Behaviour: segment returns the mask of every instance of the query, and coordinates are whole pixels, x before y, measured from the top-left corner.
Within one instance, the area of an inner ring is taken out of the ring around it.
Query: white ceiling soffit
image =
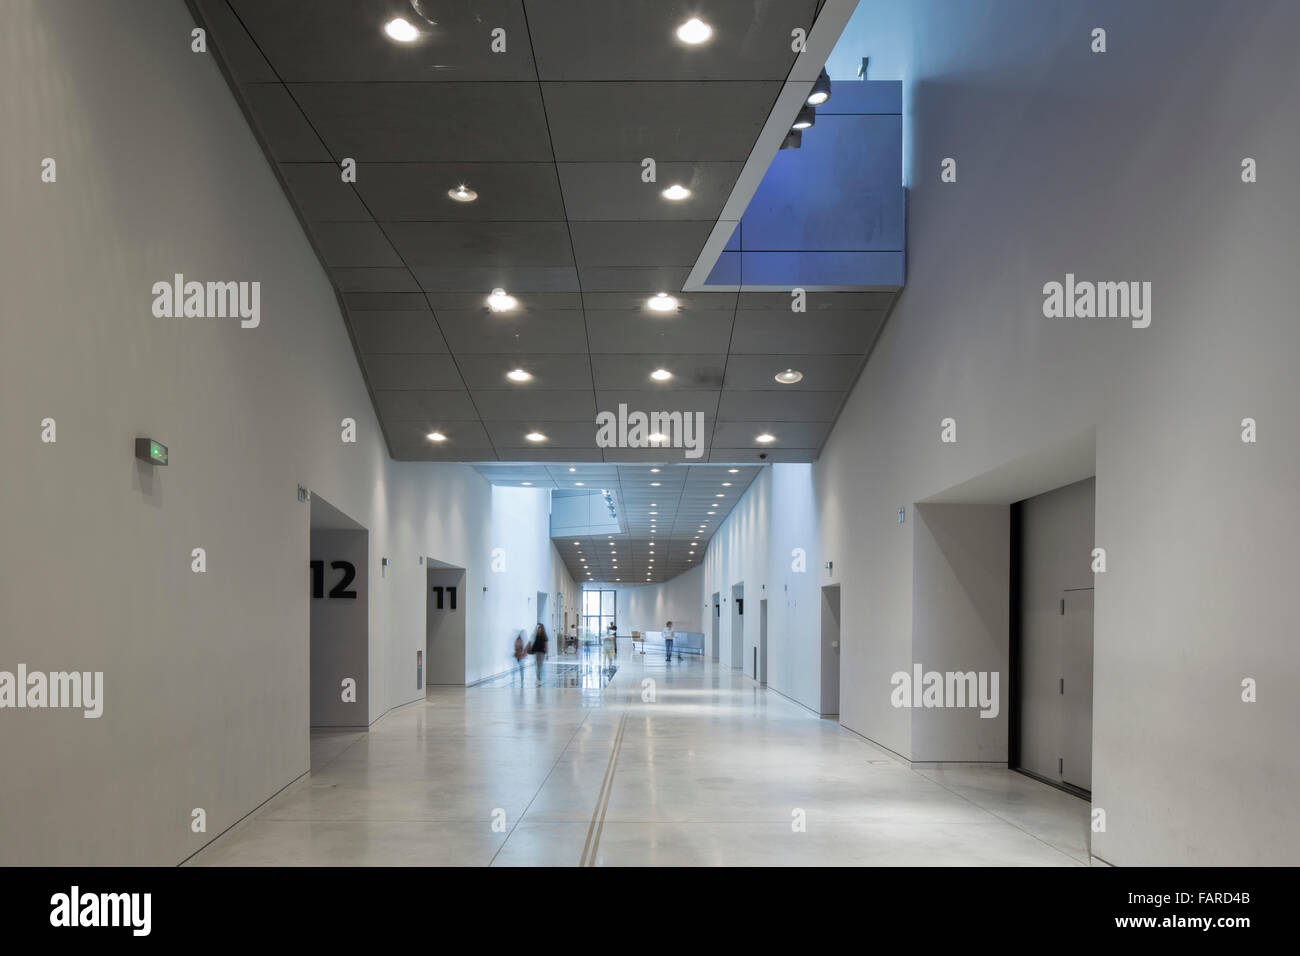
[[[683,287],[683,292],[702,291],[709,276],[773,161],[822,68],[858,5],[858,0],[826,0],[807,38],[803,53],[797,59],[717,221]],[[739,285],[709,285],[709,291],[742,291]],[[745,287],[751,291],[762,291],[768,287]]]

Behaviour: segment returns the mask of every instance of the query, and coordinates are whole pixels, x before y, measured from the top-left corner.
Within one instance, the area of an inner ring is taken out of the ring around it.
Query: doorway
[[[554,630],[552,623],[548,619],[547,609],[549,595],[545,592],[536,592],[536,623],[541,624],[547,629],[548,634]]]
[[[1010,739],[1010,765],[1033,777],[1085,798],[1091,792],[1094,598],[1091,552],[1094,545],[1095,478],[1089,478],[1022,501],[1012,506],[1013,612],[1010,657],[1013,666]]]
[[[820,713],[822,717],[839,717],[840,676],[840,647],[841,639],[840,612],[840,585],[822,586],[821,593],[821,700]]]
[[[731,665],[734,669],[743,670],[744,628],[744,587],[743,582],[731,586]]]
[[[768,616],[768,599],[762,599],[759,606],[759,639],[757,651],[755,680],[761,685],[767,685],[767,668],[768,640],[767,636]]]
[[[466,676],[466,570],[432,559],[426,559],[426,639],[425,646],[426,676],[425,685],[464,685]]]
[[[310,499],[310,558],[309,721],[311,729],[367,729],[369,724],[369,530],[314,493]]]

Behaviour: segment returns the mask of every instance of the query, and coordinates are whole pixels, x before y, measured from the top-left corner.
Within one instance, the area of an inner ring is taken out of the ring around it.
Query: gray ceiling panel
[[[788,309],[784,311],[740,311],[737,316],[731,351],[740,354],[845,354],[862,356],[871,345],[884,319],[884,313],[871,311],[814,311],[803,314],[792,314]]]
[[[642,268],[634,267],[588,267],[577,270],[583,293],[625,290],[631,288],[647,290],[646,298],[659,292],[674,293],[681,288],[690,272],[688,267],[659,266]]]
[[[896,292],[884,292],[812,292],[806,294],[805,303],[808,312],[821,311],[888,311]],[[744,292],[739,294],[739,308],[744,311],[791,311],[791,294],[783,292]]]
[[[718,422],[712,440],[718,446],[732,448],[753,448],[766,451],[769,447],[756,440],[756,436],[764,432],[772,433],[782,446],[809,448],[820,447],[830,429],[830,423],[789,422],[768,421],[759,423],[738,423]]]
[[[765,391],[753,390],[735,391],[723,390],[717,416],[721,422],[760,422],[766,420],[785,422],[832,422],[846,397],[847,392],[817,391]]]
[[[788,293],[680,292],[797,60],[790,48],[791,29],[809,26],[819,0],[708,0],[694,7],[674,0],[440,0],[422,7],[434,24],[406,0],[193,0],[196,11],[343,304],[358,358],[394,457],[434,461],[516,460],[552,463],[541,481],[575,492],[588,484],[574,468],[602,469],[608,485],[623,467],[644,478],[656,462],[670,501],[648,487],[630,487],[629,509],[642,511],[653,502],[689,524],[658,523],[656,535],[692,534],[718,500],[684,482],[687,449],[606,449],[595,446],[596,410],[703,412],[707,431],[703,461],[745,462],[747,482],[761,459],[811,461],[895,298],[895,292],[811,293],[805,314],[792,315]],[[710,21],[714,37],[698,48],[677,41],[674,28],[693,15]],[[383,23],[400,14],[422,34],[410,45],[385,37]],[[486,297],[499,286],[518,299],[515,310],[492,313]],[[802,383],[782,388],[771,376],[788,367],[804,372]],[[673,311],[652,311],[647,301],[661,292],[677,298]],[[772,447],[750,447],[763,426],[781,434]],[[455,202],[447,191],[463,183],[478,193],[473,202]],[[628,516],[642,542],[650,532],[648,513]],[[507,52],[492,53],[490,30],[505,29]],[[339,162],[356,159],[356,182],[343,182]],[[522,386],[503,377],[518,366],[535,376]],[[682,202],[661,195],[673,183],[691,190]],[[655,159],[655,182],[642,182],[642,159]],[[534,426],[551,440],[535,446],[522,438]],[[657,366],[674,372],[667,384],[648,379]],[[435,428],[449,437],[439,444],[425,437]]]
[[[553,160],[537,83],[462,83],[458,82],[384,83],[291,83],[288,89],[333,156],[356,158],[359,178],[365,174],[365,162],[547,162]],[[277,158],[318,159],[298,156]]]
[[[535,290],[520,294],[518,286],[508,286],[518,294],[519,306],[515,312],[495,314],[500,318],[506,318],[536,310],[541,311],[582,310],[582,297],[575,292],[543,292]],[[453,291],[430,293],[427,297],[428,305],[440,315],[443,311],[464,312],[478,311],[486,315],[490,314],[487,305],[487,298],[490,291],[477,288],[473,291],[457,292]]]
[[[386,424],[395,422],[412,421],[433,423],[459,421],[479,421],[478,412],[467,390],[376,390],[375,399],[379,414]]]
[[[535,80],[536,76],[520,0],[475,0],[474,4],[441,2],[424,6],[436,8],[435,23],[420,18],[410,5],[366,0],[231,0],[233,7],[286,82]],[[421,33],[416,42],[398,44],[384,34],[383,25],[398,13]],[[506,31],[506,50],[498,54],[491,51],[491,30],[497,26]]]
[[[632,220],[641,221],[670,220],[707,220],[711,226],[717,219],[743,167],[742,163],[657,163],[655,182],[643,182],[641,161],[621,163],[562,163],[558,165],[560,183],[563,189],[565,207],[570,221]],[[663,197],[662,192],[671,185],[680,185],[690,190],[692,194],[684,201],[672,201]]]
[[[457,354],[494,353],[511,353],[524,355],[554,353],[580,353],[587,349],[588,340],[583,313],[577,310],[535,311],[518,310],[514,313],[492,313],[485,310],[471,312],[438,310],[437,320],[449,345]]]
[[[380,220],[459,221],[549,220],[564,222],[565,206],[554,163],[483,163],[461,162],[457,163],[367,163],[359,172],[355,189],[374,217]],[[479,195],[474,202],[457,202],[448,195],[449,190],[464,185]]]
[[[359,349],[364,353],[446,353],[448,349],[431,311],[354,311],[349,313],[349,320]]]
[[[726,389],[756,389],[824,391],[847,390],[851,387],[863,360],[863,356],[841,355],[807,355],[796,358],[785,355],[731,355],[727,364],[725,385]],[[793,385],[778,385],[773,378],[775,374],[791,366],[805,374],[803,380]]]
[[[409,293],[350,293],[343,295],[344,306],[350,311],[378,310],[383,311],[424,310],[430,307],[423,293],[417,291]]]
[[[578,421],[589,424],[588,432],[594,435],[595,401],[590,388],[583,390],[557,389],[536,389],[520,390],[488,389],[472,390],[472,395],[476,408],[484,420],[525,422],[532,420],[555,421]]]
[[[635,390],[631,389],[603,390],[596,391],[596,400],[599,410],[617,412],[620,403],[627,405],[629,411],[640,410],[648,413],[656,411],[680,411],[701,412],[710,421],[716,416],[719,400],[719,392],[712,390]]]
[[[672,80],[785,79],[797,55],[791,50],[791,31],[797,28],[809,31],[817,6],[816,0],[712,0],[705,4],[666,3],[661,0],[559,0],[564,16],[545,16],[557,10],[556,0],[528,0],[529,21],[538,74],[545,80]],[[715,31],[708,45],[693,48],[675,37],[675,28],[692,16],[704,17]]]
[[[587,354],[536,354],[525,356],[514,354],[466,354],[458,357],[458,364],[468,387],[472,389],[506,389],[524,392],[530,392],[546,389],[591,389],[592,381],[589,360]],[[515,383],[505,376],[514,369],[523,369],[533,376],[527,383]]]
[[[207,30],[231,73],[242,82],[276,82],[280,79],[255,44],[238,18],[224,0],[196,0]]]
[[[712,230],[713,223],[708,221],[665,221],[635,222],[590,221],[569,223],[568,228],[572,238],[574,258],[581,274],[594,267],[641,266],[676,266],[689,268],[694,264],[705,241]]]
[[[557,162],[639,162],[647,156],[659,162],[745,162],[781,88],[781,82],[727,82],[708,83],[678,82],[543,82],[542,87]]]
[[[513,266],[572,266],[574,261],[569,242],[568,228],[564,222],[428,222],[390,221],[380,225],[409,267]]]
[[[283,85],[276,83],[247,83],[239,88],[250,113],[273,158],[281,162],[329,162],[333,157]]]
[[[726,358],[725,354],[695,354],[691,353],[669,354],[644,353],[631,355],[617,354],[592,354],[591,365],[596,387],[600,389],[644,389],[655,391],[658,384],[649,375],[658,368],[672,372],[673,378],[662,384],[662,392],[677,389],[717,388],[722,381]]]
[[[593,353],[684,353],[692,351],[725,355],[731,338],[733,312],[709,312],[699,311],[672,313],[616,312],[587,310],[587,338]]]
[[[545,267],[523,266],[459,267],[431,266],[415,266],[412,270],[420,288],[430,294],[453,293],[472,293],[483,299],[495,288],[502,288],[512,292],[519,290],[551,293],[576,292],[580,289],[577,271],[571,266],[553,266]]]
[[[451,355],[406,354],[377,354],[363,356],[363,363],[371,384],[376,391],[383,389],[415,389],[426,390],[461,389],[465,388]]]
[[[360,221],[373,222],[373,218],[351,184],[342,181],[340,167],[330,163],[281,163],[280,170],[298,207],[308,220]]]
[[[372,268],[401,267],[404,263],[376,223],[372,222],[320,222],[316,224],[313,233],[322,257],[330,267],[361,267]]]
[[[409,270],[398,267],[372,268],[357,267],[334,267],[329,270],[337,288],[343,293],[398,293],[421,292],[420,286]]]

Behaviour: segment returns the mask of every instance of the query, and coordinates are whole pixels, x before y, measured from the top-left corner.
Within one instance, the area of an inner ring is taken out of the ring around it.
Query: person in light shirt
[[[673,625],[671,620],[669,620],[663,633],[666,647],[666,660],[671,662],[674,637]]]

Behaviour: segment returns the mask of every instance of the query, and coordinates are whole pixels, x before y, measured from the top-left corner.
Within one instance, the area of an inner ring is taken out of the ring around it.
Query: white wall
[[[548,495],[528,489],[496,491],[468,466],[392,462],[388,457],[331,287],[211,56],[190,53],[191,19],[182,3],[75,2],[8,3],[0,46],[0,103],[9,147],[0,152],[0,432],[8,449],[0,510],[0,667],[104,671],[106,702],[99,721],[68,711],[9,711],[0,722],[0,753],[22,770],[0,787],[0,864],[171,864],[181,860],[309,768],[309,506],[297,502],[296,485],[307,485],[370,531],[370,720],[418,697],[414,657],[425,636],[425,554],[465,567],[472,592],[468,605],[470,677],[504,668],[508,631],[530,624],[529,597],[566,580],[546,537]],[[151,315],[151,285],[179,271],[196,280],[262,281],[262,325],[246,330],[230,319],[160,319]],[[132,460],[135,436],[149,435],[170,445],[171,463],[160,469]],[[343,445],[338,423],[354,417],[359,441]],[[40,160],[57,159],[57,183],[40,182]],[[41,444],[40,422],[57,419],[57,443]],[[207,573],[189,570],[194,547],[207,548]],[[207,811],[207,834],[190,832],[194,807]],[[492,548],[506,550],[506,571],[491,571]]]
[[[705,594],[780,568],[775,543],[812,538],[808,582],[830,560],[843,587],[842,723],[908,757],[918,754],[908,712],[888,703],[888,677],[914,657],[914,505],[1095,428],[1096,542],[1108,550],[1108,572],[1096,577],[1093,802],[1107,811],[1107,831],[1093,835],[1093,853],[1117,865],[1300,862],[1300,834],[1292,810],[1300,769],[1290,737],[1300,722],[1300,700],[1286,690],[1300,677],[1290,593],[1300,567],[1294,474],[1300,473],[1300,397],[1292,366],[1300,345],[1292,282],[1300,232],[1300,123],[1293,122],[1300,69],[1292,47],[1300,29],[1300,6],[1278,0],[1242,11],[1211,2],[1042,4],[1025,0],[972,4],[917,0],[874,0],[855,16],[874,78],[904,80],[909,273],[903,294],[811,474],[811,488],[772,494],[787,465],[755,484],[709,545]],[[1043,318],[1043,285],[1070,272],[1090,280],[1152,281],[1153,323],[1140,330],[1121,320]],[[773,686],[807,702],[783,668],[817,650],[797,614],[768,628],[777,641]],[[1088,476],[1092,468],[1018,488],[1015,496],[981,503],[1006,504]],[[1251,676],[1270,689],[1254,704],[1242,703],[1240,681]],[[1249,415],[1261,424],[1258,444],[1242,444],[1240,421]],[[1248,155],[1259,163],[1260,181],[1242,184],[1239,164]],[[1091,29],[1108,29],[1110,53],[1090,52]],[[786,510],[817,515],[810,527],[781,525]],[[940,182],[940,160],[957,158],[958,182]],[[940,421],[957,418],[957,443],[940,443]]]
[[[635,630],[645,631],[662,630],[667,620],[672,620],[676,631],[704,632],[703,624],[707,621],[703,607],[704,599],[702,591],[703,567],[697,566],[665,582],[633,585],[617,584],[610,586],[591,585],[590,589],[615,590],[618,633],[624,636]]]

